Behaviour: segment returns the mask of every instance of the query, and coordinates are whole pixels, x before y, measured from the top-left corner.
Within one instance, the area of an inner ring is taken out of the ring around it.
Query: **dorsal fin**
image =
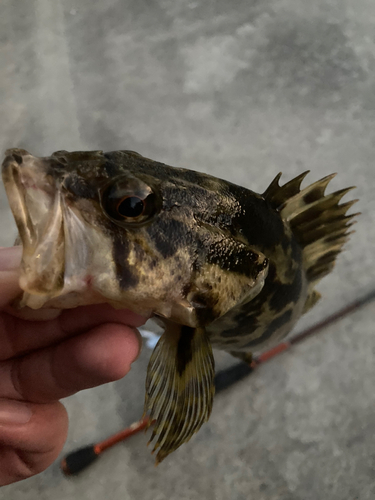
[[[326,187],[336,174],[332,174],[320,180],[301,190],[301,183],[308,172],[307,171],[280,187],[279,182],[281,174],[277,175],[265,192],[263,196],[271,205],[274,209],[278,210],[282,218],[288,221],[296,238],[302,247],[307,277],[310,283],[310,295],[314,293],[313,286],[333,269],[336,257],[340,252],[349,235],[348,229],[355,222],[351,219],[359,214],[346,215],[347,211],[357,200],[339,204],[342,197],[353,188],[343,189],[325,196]]]
[[[272,206],[276,209],[278,209],[288,200],[300,192],[300,187],[303,180],[310,171],[306,171],[287,183],[282,186],[279,185],[279,181],[281,177],[282,173],[280,172],[271,183],[267,190],[263,193],[263,197],[269,201]]]

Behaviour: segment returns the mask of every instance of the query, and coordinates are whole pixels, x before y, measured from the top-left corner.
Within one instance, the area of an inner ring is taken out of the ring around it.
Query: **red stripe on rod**
[[[291,346],[290,342],[283,342],[265,352],[258,356],[254,359],[256,365],[263,363],[276,356],[282,352],[286,350]]]
[[[120,432],[95,445],[94,448],[96,455],[101,453],[108,448],[116,444],[121,441],[122,441],[146,428],[150,420],[147,416],[142,419],[132,424],[128,427]]]

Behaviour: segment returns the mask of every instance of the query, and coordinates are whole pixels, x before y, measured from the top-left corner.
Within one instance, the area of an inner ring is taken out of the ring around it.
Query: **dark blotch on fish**
[[[72,195],[76,198],[89,199],[93,199],[98,198],[98,193],[97,195],[98,190],[91,185],[87,184],[82,178],[78,177],[67,177],[64,183],[64,187],[68,190],[70,195]]]
[[[288,310],[279,317],[275,318],[269,325],[264,332],[260,337],[252,340],[246,344],[246,348],[251,348],[263,343],[271,337],[278,329],[282,327],[291,320],[292,316],[292,311]]]
[[[290,302],[296,303],[299,299],[302,288],[302,279],[301,272],[297,271],[294,278],[293,282],[290,284],[279,284],[269,302],[270,308],[276,312],[278,312],[284,309]]]
[[[113,248],[113,257],[116,267],[116,273],[119,284],[122,290],[130,289],[138,284],[139,280],[137,273],[135,268],[133,272],[131,267],[127,264],[127,260],[129,252],[128,244],[125,239],[121,238],[115,238]]]
[[[180,376],[182,375],[186,368],[186,365],[191,361],[193,356],[192,347],[192,341],[195,329],[185,326],[181,327],[181,333],[178,341],[177,352],[177,370]]]
[[[157,250],[163,258],[173,257],[179,248],[184,247],[188,242],[189,229],[185,223],[172,219],[168,219],[164,221],[160,220],[158,226],[151,225],[146,229]]]

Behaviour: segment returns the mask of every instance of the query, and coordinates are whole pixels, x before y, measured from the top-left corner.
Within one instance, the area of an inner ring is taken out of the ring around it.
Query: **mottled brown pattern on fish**
[[[151,358],[147,377],[145,410],[156,420],[154,430],[159,461],[189,439],[209,417],[212,405],[214,368],[211,345],[229,352],[243,360],[249,361],[252,353],[274,344],[287,335],[302,314],[311,308],[321,296],[314,287],[333,267],[336,258],[347,238],[353,215],[346,214],[354,202],[340,203],[348,189],[325,195],[332,174],[301,190],[304,173],[280,187],[280,173],[262,195],[202,173],[168,166],[143,157],[132,151],[55,152],[51,157],[37,158],[20,149],[7,150],[3,166],[3,180],[24,248],[20,284],[24,291],[20,306],[69,308],[85,304],[107,302],[116,307],[126,307],[143,314],[152,314],[164,323],[166,330]]]

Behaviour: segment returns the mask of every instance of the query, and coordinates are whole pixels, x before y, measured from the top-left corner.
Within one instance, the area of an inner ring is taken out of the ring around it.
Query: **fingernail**
[[[0,247],[0,271],[8,271],[17,269],[20,265],[22,254],[22,246],[17,246],[15,247]]]
[[[4,400],[0,400],[0,425],[4,425],[15,424],[13,425],[26,424],[31,418],[32,414],[31,410],[27,404],[15,401]]]

